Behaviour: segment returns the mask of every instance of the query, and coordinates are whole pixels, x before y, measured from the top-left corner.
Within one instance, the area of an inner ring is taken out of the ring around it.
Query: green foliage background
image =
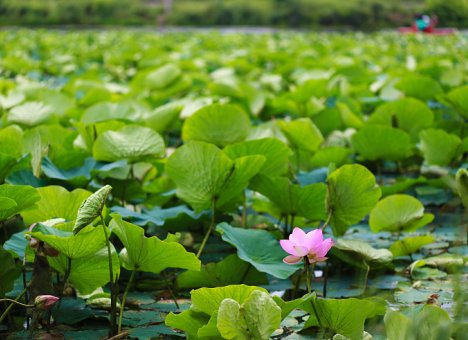
[[[175,0],[169,1],[157,0],[0,0],[0,25],[166,25],[189,26],[218,26],[241,25],[283,27],[318,28],[349,28],[369,30],[410,24],[415,12],[425,12],[438,15],[441,26],[465,27],[468,21],[468,0],[396,0],[392,1],[384,0],[223,0]],[[171,3],[171,11],[165,12],[164,2]]]

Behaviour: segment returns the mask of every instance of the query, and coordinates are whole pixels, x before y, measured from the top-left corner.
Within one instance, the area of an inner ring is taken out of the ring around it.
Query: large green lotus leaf
[[[399,80],[395,85],[396,88],[404,93],[407,97],[414,97],[422,100],[427,101],[431,99],[435,99],[437,95],[442,94],[443,90],[437,81],[431,78],[424,76],[415,74],[411,74]]]
[[[456,184],[458,193],[462,201],[462,202],[466,209],[468,209],[468,171],[462,168],[457,171],[456,176]]]
[[[228,224],[224,222],[217,225],[216,230],[222,235],[222,239],[237,248],[237,254],[239,258],[252,264],[258,271],[267,273],[281,279],[285,279],[295,273],[299,267],[297,266],[285,264],[282,259],[287,255],[282,249],[278,241],[273,235],[266,231],[262,230],[252,230],[232,227]],[[262,246],[258,247],[260,243]]]
[[[466,118],[468,118],[468,85],[467,85],[460,87],[456,88],[449,92],[446,96],[446,98],[449,102],[460,114]]]
[[[413,253],[417,251],[422,247],[428,244],[435,242],[435,237],[428,235],[424,235],[426,236],[421,236],[407,237],[397,241],[391,245],[389,249],[395,257],[408,255]]]
[[[197,334],[199,338],[211,338],[215,339],[222,338],[217,326],[218,314],[219,313],[215,312],[211,315],[211,317],[207,324],[202,327],[198,330]],[[224,299],[227,300],[231,300],[229,299]]]
[[[128,121],[133,122],[140,120],[144,108],[140,106],[135,103],[129,102],[114,103],[108,102],[100,102],[86,109],[80,119],[82,123],[87,124],[91,124],[104,121],[111,120],[124,120]]]
[[[281,297],[275,295],[273,298],[277,305],[281,308],[282,320],[283,320],[294,310],[302,305],[306,305],[307,304],[313,299],[315,299],[316,295],[315,293],[309,293],[311,294],[306,294],[299,298],[292,300],[288,301],[284,301]]]
[[[443,309],[435,305],[427,304],[412,306],[409,310],[405,310],[404,313],[388,310],[384,316],[384,320],[387,338],[389,340],[414,339],[441,340],[447,340],[452,339],[451,334],[451,319],[447,312]]]
[[[123,267],[129,270],[136,270],[155,273],[159,273],[166,268],[180,268],[194,270],[199,270],[201,265],[200,261],[192,252],[187,252],[183,246],[176,242],[171,242],[163,241],[155,236],[149,238],[144,236],[145,230],[139,226],[123,221],[120,215],[116,214],[112,214],[112,220],[110,224],[111,229],[117,236],[123,244],[125,248],[121,251],[120,256]]]
[[[419,132],[423,129],[430,127],[433,123],[434,118],[434,114],[425,103],[413,98],[403,98],[398,100],[389,102],[379,106],[369,118],[368,123],[373,124],[380,124],[388,126],[393,126],[393,123],[396,122],[397,127],[410,134],[413,140],[417,140]]]
[[[321,327],[332,330],[334,333],[343,335],[353,340],[363,340],[364,324],[367,319],[377,315],[381,315],[385,313],[385,309],[379,304],[370,300],[366,300],[351,298],[346,299],[315,299],[315,307],[320,321],[316,319],[314,311],[310,303],[301,307],[310,313],[310,317],[305,324],[304,328],[321,325]]]
[[[71,269],[69,277],[69,280],[78,291],[82,295],[90,294],[100,287],[108,283],[110,278],[109,271],[109,265],[107,248],[105,247],[87,256],[75,258],[71,260]],[[48,257],[49,264],[56,270],[62,274],[66,273],[68,265],[68,258],[63,254],[61,254],[57,257]],[[120,263],[118,255],[113,245],[111,243],[111,254],[114,279],[115,281],[120,275]],[[101,229],[99,230],[100,234],[104,235]]]
[[[18,158],[22,156],[23,152],[23,131],[17,126],[13,125],[0,129],[0,154],[6,155],[10,156],[14,158]]]
[[[336,106],[340,114],[341,119],[344,125],[347,127],[359,129],[363,125],[363,121],[362,117],[354,113],[346,104],[339,102],[336,105]]]
[[[1,262],[0,271],[0,298],[5,296],[5,294],[13,289],[15,279],[20,275],[21,271],[21,267],[16,265],[15,261],[12,255],[1,246],[0,247],[0,264]]]
[[[39,188],[37,190],[40,196],[40,200],[37,203],[37,207],[23,211],[22,215],[26,225],[55,218],[63,218],[72,221],[76,219],[78,210],[84,200],[91,195],[91,192],[81,189],[76,189],[71,192],[60,186],[48,186]]]
[[[257,174],[265,161],[265,157],[258,155],[247,156],[238,158],[233,161],[214,145],[202,142],[189,142],[175,151],[169,158],[166,166],[166,170],[169,176],[177,184],[177,195],[191,205],[196,213],[209,208],[216,199],[216,204],[220,206],[227,203],[241,193],[243,189],[247,186],[250,179]]]
[[[305,151],[314,152],[317,150],[324,139],[321,132],[309,118],[301,118],[289,122],[285,121],[279,121],[277,123],[288,140],[292,148]]]
[[[57,250],[62,254],[69,258],[74,259],[91,255],[106,246],[106,241],[102,226],[96,227],[89,227],[85,229],[80,233],[76,235],[70,232],[47,226],[43,224],[39,224],[34,227],[32,232],[26,232],[31,236],[46,243]]]
[[[427,164],[445,166],[449,165],[454,158],[458,156],[458,150],[462,140],[458,136],[448,133],[441,129],[428,129],[420,132],[420,144],[419,146],[422,153]]]
[[[211,316],[214,312],[217,312],[223,300],[228,298],[233,300],[240,304],[244,303],[246,301],[253,291],[260,291],[265,293],[269,293],[263,288],[244,285],[230,285],[230,286],[211,288],[201,288],[196,290],[192,290],[191,293],[192,303],[191,310],[197,312],[202,312]]]
[[[350,226],[359,222],[366,216],[377,203],[381,195],[381,191],[376,182],[375,177],[368,169],[361,165],[356,164],[345,165],[331,173],[328,177],[327,182],[328,186],[327,207],[328,213],[331,214],[330,223],[335,236],[343,235]]]
[[[258,285],[267,283],[266,275],[256,270],[251,264],[241,260],[236,254],[232,254],[221,261],[217,263],[209,263],[202,266],[201,271],[190,270],[180,274],[177,277],[176,283],[178,288],[183,289],[206,287],[217,287],[237,284]]]
[[[0,186],[0,221],[4,221],[13,216],[22,212],[23,210],[33,208],[36,202],[40,200],[40,197],[37,190],[31,186],[19,185],[14,185],[4,184]],[[11,206],[11,200],[15,204]]]
[[[171,103],[161,106],[156,109],[152,111],[146,112],[143,117],[143,121],[145,122],[145,125],[151,128],[157,132],[162,134],[174,123],[178,120],[179,114],[181,113],[183,105],[177,102],[175,103]]]
[[[349,240],[339,239],[334,245],[332,249],[332,253],[343,261],[357,267],[365,269],[370,268],[368,267],[377,268],[389,265],[394,257],[388,249],[376,249],[369,245],[367,242],[359,240]]]
[[[224,147],[230,144],[245,140],[249,133],[250,127],[250,120],[246,113],[236,106],[227,104],[214,104],[203,107],[187,119],[184,124],[182,130],[182,139],[185,141],[201,141],[211,143],[220,147]]]
[[[168,159],[166,169],[169,176],[177,184],[177,195],[192,206],[197,213],[210,207],[215,195],[221,192],[221,189],[232,170],[234,163],[220,150],[215,146],[210,144],[199,142],[190,142],[176,150]]]
[[[261,155],[267,159],[261,168],[260,173],[271,176],[283,175],[288,169],[288,163],[291,152],[289,148],[281,141],[275,138],[262,138],[264,139],[259,139],[247,141],[230,145],[223,150],[225,154],[233,160],[244,156],[255,155]]]
[[[259,155],[252,155],[238,158],[234,160],[234,165],[233,169],[226,179],[224,184],[219,193],[217,193],[217,202],[216,204],[222,208],[225,204],[229,208],[228,204],[240,196],[242,192],[248,185],[251,178],[258,174],[266,160],[265,156]]]
[[[370,214],[369,223],[370,227],[373,232],[386,231],[396,232],[407,231],[413,231],[424,226],[429,223],[435,218],[431,213],[424,213],[424,207],[420,201],[410,195],[400,194],[388,196],[381,200],[377,204]]]
[[[198,330],[207,324],[210,320],[210,316],[202,312],[196,312],[190,309],[178,314],[170,313],[166,316],[165,323],[166,325],[177,329],[183,330],[187,335],[187,339],[198,339]]]
[[[231,339],[252,339],[267,340],[274,331],[280,326],[281,320],[281,309],[267,293],[258,290],[252,292],[246,301],[242,305],[230,298],[224,299],[221,304],[217,316],[217,327],[220,333],[224,338]]]
[[[0,153],[0,181],[2,184],[5,180],[5,179],[10,173],[17,164],[17,159],[14,157]]]
[[[24,145],[24,150],[28,152],[31,156],[31,165],[32,171],[35,177],[40,178],[41,176],[41,168],[43,157],[48,153],[49,145],[43,145],[40,133],[37,129],[31,129],[25,132],[23,139]]]
[[[252,189],[260,193],[270,199],[283,214],[293,215],[305,217],[311,220],[320,220],[326,218],[325,209],[326,186],[322,183],[312,184],[301,187],[300,185],[292,184],[289,179],[282,177],[271,177],[263,175],[257,175],[253,180],[251,185]]]
[[[0,107],[5,108],[3,109],[8,109],[17,105],[21,103],[25,98],[25,97],[24,93],[17,91],[11,91],[5,95],[0,95]]]
[[[352,152],[349,148],[334,146],[319,149],[313,156],[310,160],[311,167],[317,168],[324,167],[328,167],[332,162],[336,167],[340,167],[345,164],[350,162],[350,156]]]
[[[28,92],[28,99],[41,102],[48,106],[53,113],[58,116],[63,116],[74,107],[74,100],[69,96],[61,92],[47,88],[43,87],[38,87],[32,92]]]
[[[134,125],[130,125],[122,128],[117,131],[106,131],[99,135],[93,146],[93,155],[96,160],[114,162],[122,159],[126,159],[131,162],[136,162],[148,158],[154,157],[156,158],[164,156],[165,147],[164,142],[161,136],[150,128]]]
[[[402,130],[386,126],[368,124],[366,125],[351,137],[352,145],[357,152],[363,159],[372,161],[379,160],[400,160],[406,158],[412,154],[412,145],[410,136]]]
[[[166,64],[151,72],[146,75],[145,80],[145,85],[154,90],[161,90],[169,86],[174,83],[177,79],[181,77],[183,71],[179,67],[173,64]]]
[[[48,106],[41,102],[28,102],[12,108],[8,114],[7,121],[11,124],[17,124],[28,127],[32,127],[50,121],[53,117],[53,113],[52,109]]]

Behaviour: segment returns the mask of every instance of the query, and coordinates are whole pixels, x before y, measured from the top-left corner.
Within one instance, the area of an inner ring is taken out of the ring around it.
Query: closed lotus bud
[[[51,308],[59,299],[58,297],[51,295],[40,295],[35,298],[34,306],[38,309],[47,310]]]
[[[112,189],[111,185],[106,185],[87,198],[83,202],[78,210],[77,218],[75,224],[73,228],[73,233],[76,234],[82,229],[90,224],[100,215],[105,204],[107,198]]]

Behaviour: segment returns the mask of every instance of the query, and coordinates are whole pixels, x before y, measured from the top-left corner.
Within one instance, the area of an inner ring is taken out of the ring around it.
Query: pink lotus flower
[[[39,309],[46,310],[50,309],[59,299],[58,297],[51,295],[40,295],[35,298],[34,306]]]
[[[281,247],[290,255],[285,257],[283,261],[288,264],[296,264],[303,260],[304,257],[307,256],[309,263],[313,263],[325,261],[327,259],[326,255],[332,246],[333,243],[331,238],[323,239],[322,229],[316,229],[310,232],[306,233],[301,229],[296,227],[293,231],[288,240],[280,240]]]

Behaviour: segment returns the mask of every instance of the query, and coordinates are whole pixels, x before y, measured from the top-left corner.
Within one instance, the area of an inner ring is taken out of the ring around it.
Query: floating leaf
[[[132,163],[148,158],[156,158],[164,156],[164,142],[161,136],[150,128],[133,125],[128,125],[116,131],[106,131],[99,135],[94,144],[93,149],[93,155],[96,160],[99,160],[112,162],[125,159]]]
[[[236,106],[227,104],[214,104],[203,107],[187,119],[182,128],[182,139],[185,141],[199,141],[211,143],[221,147],[234,143],[243,141],[248,135],[250,128],[250,122],[248,116],[241,109]]]
[[[298,270],[299,266],[288,265],[283,262],[283,258],[287,255],[281,248],[277,239],[267,231],[259,230],[251,230],[232,227],[226,223],[217,224],[216,230],[222,235],[222,239],[227,242],[236,247],[239,258],[252,264],[258,271],[267,273],[281,279],[286,279]],[[261,243],[261,247],[257,246]]]
[[[331,214],[330,223],[335,236],[343,235],[350,226],[359,222],[367,215],[376,204],[381,195],[381,191],[376,182],[375,177],[368,169],[361,165],[355,164],[350,165],[345,165],[330,174],[327,180],[328,187],[327,208],[329,214]]]
[[[407,231],[413,231],[422,227],[431,222],[435,217],[429,213],[424,213],[424,207],[421,202],[412,196],[401,194],[388,196],[377,203],[377,204],[370,214],[369,223],[370,227],[373,232],[386,231],[396,232]]]
[[[125,247],[120,254],[123,267],[129,270],[136,270],[148,272],[159,273],[163,270],[169,267],[195,270],[199,270],[201,263],[193,253],[187,252],[181,244],[173,242],[162,241],[155,236],[148,238],[144,236],[144,229],[133,224],[123,221],[121,217],[116,214],[112,214],[112,219],[110,226],[112,232],[116,234]]]
[[[76,234],[80,232],[83,228],[92,223],[95,219],[101,215],[103,209],[106,202],[107,198],[113,188],[109,185],[106,185],[100,189],[84,200],[79,209],[78,210],[77,217],[73,229],[73,233]]]
[[[147,74],[145,78],[145,83],[150,89],[161,90],[169,86],[175,82],[182,74],[182,70],[177,66],[173,64],[166,64],[155,70]]]

